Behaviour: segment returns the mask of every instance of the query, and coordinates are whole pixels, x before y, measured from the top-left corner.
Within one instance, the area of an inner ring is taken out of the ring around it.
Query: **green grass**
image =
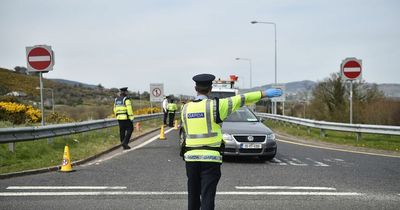
[[[119,131],[118,126],[115,127],[71,135],[53,138],[49,145],[47,139],[43,139],[34,141],[29,141],[16,143],[15,152],[8,151],[8,144],[0,144],[0,174],[15,172],[32,169],[56,166],[61,164],[65,145],[69,145],[71,162],[84,159],[99,153],[119,144]],[[150,120],[145,122],[141,122],[141,131],[134,130],[133,137],[134,137],[161,126],[162,121],[158,119],[154,120]]]
[[[306,140],[317,140],[331,143],[361,147],[377,149],[393,151],[400,151],[400,136],[390,135],[368,134],[362,134],[361,140],[356,141],[356,133],[345,132],[331,131],[325,130],[326,137],[320,137],[320,129],[310,129],[310,133],[307,132],[307,128],[303,126],[298,126],[293,124],[283,123],[278,123],[270,120],[266,120],[266,125],[272,129],[279,132],[286,133],[293,136],[299,137]]]

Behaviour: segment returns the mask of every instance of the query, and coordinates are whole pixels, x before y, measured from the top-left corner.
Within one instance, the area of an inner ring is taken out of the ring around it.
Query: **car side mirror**
[[[260,122],[264,123],[265,119],[260,117],[259,120]]]

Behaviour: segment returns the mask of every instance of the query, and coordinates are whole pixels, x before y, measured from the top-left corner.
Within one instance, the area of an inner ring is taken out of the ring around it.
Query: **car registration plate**
[[[240,148],[245,149],[257,149],[262,148],[262,145],[260,144],[242,144],[241,143]]]

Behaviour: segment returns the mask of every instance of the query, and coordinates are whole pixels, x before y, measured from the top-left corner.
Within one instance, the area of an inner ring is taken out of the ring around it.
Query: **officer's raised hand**
[[[281,89],[271,88],[272,89],[268,89],[264,91],[263,92],[263,96],[266,97],[270,98],[274,97],[278,97],[282,95],[282,91]]]

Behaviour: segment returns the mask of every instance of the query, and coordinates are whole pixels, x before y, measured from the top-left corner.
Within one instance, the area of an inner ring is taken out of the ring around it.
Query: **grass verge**
[[[362,138],[357,141],[355,133],[345,132],[332,131],[326,130],[325,132],[326,136],[321,138],[319,129],[310,129],[310,132],[308,134],[307,128],[303,126],[298,126],[293,124],[271,121],[273,120],[268,120],[264,123],[275,131],[286,133],[293,136],[299,137],[306,140],[317,140],[332,143],[346,145],[384,150],[393,151],[400,151],[400,136],[391,135],[369,134],[362,134]]]
[[[69,145],[70,151],[71,161],[82,160],[109,149],[119,144],[119,131],[118,126],[109,128],[71,135],[58,137],[50,139],[51,143],[48,144],[48,139],[44,139],[33,141],[29,141],[16,143],[15,153],[8,151],[8,144],[0,144],[0,174],[9,173],[33,169],[49,167],[60,165],[61,163],[65,145]],[[162,122],[158,119],[141,122],[141,131],[135,130],[132,137],[135,137],[153,129],[161,127]]]

